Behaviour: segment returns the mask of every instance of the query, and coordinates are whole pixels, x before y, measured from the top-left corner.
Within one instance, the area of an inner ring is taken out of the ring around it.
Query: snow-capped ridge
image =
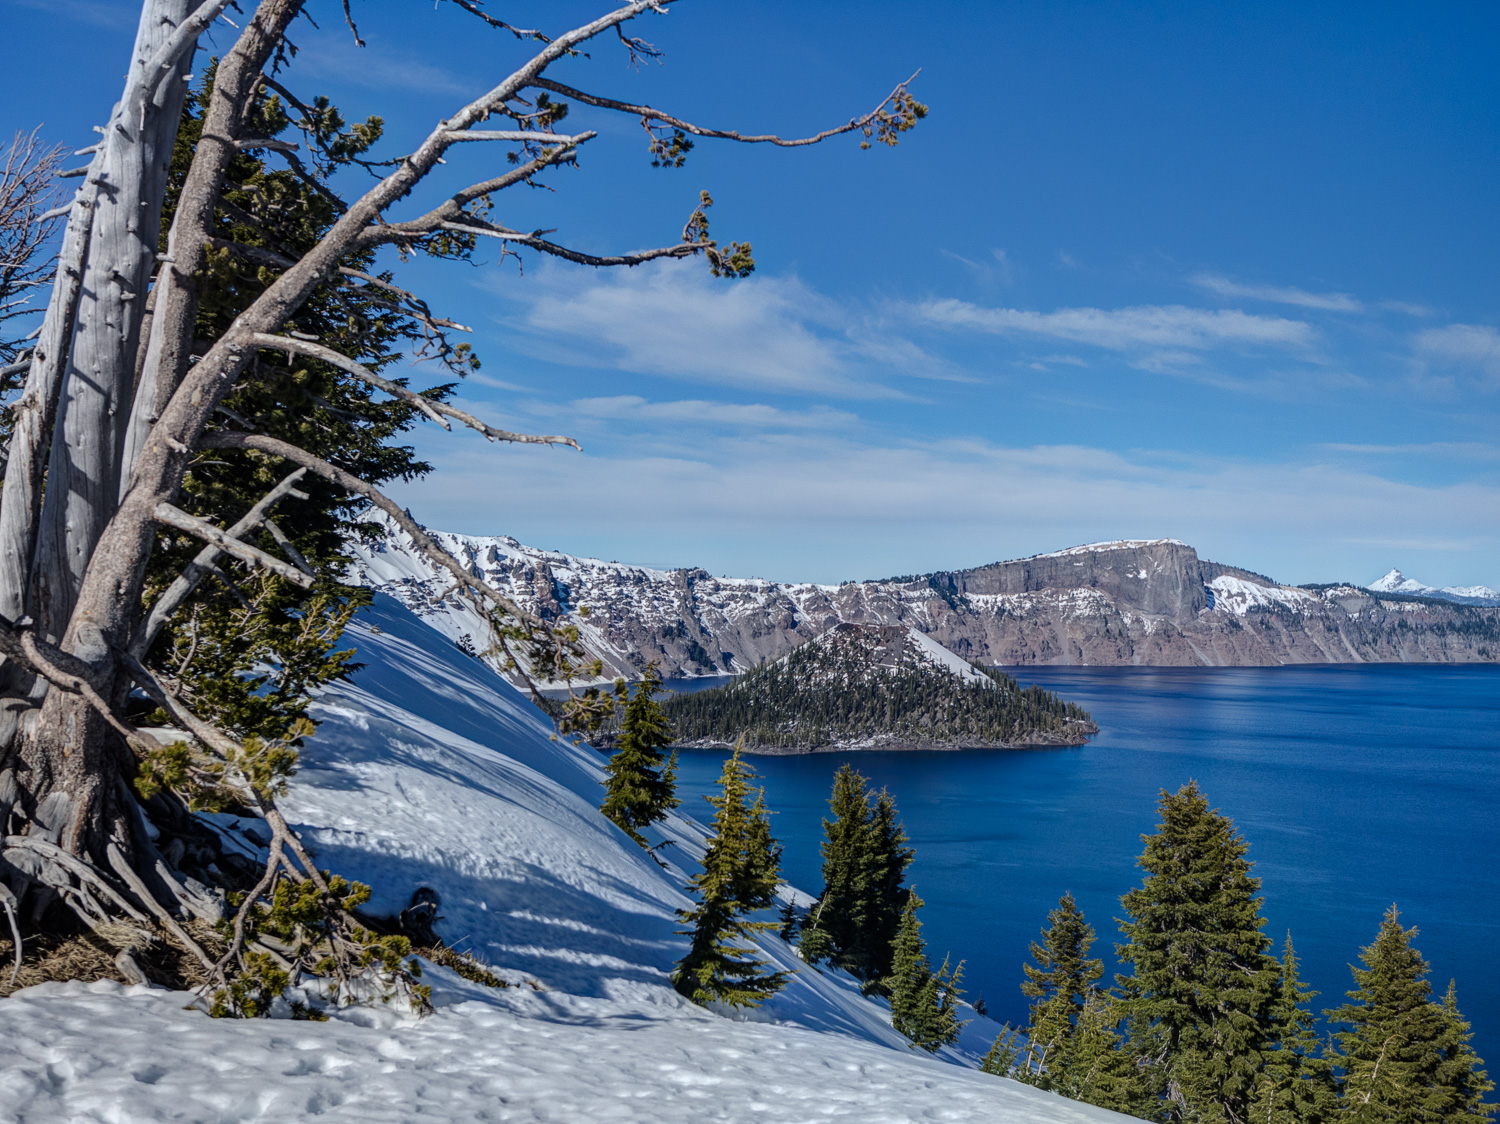
[[[1480,605],[1500,605],[1500,591],[1484,585],[1460,587],[1433,587],[1410,578],[1397,568],[1392,568],[1389,572],[1365,588],[1374,592],[1395,593],[1453,601],[1457,603]]]

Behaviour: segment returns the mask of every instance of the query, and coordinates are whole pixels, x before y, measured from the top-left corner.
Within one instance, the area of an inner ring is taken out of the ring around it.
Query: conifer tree
[[[639,831],[661,820],[680,803],[675,794],[676,754],[664,759],[663,751],[673,740],[672,726],[653,697],[662,685],[656,664],[652,662],[647,666],[642,680],[626,704],[616,749],[606,767],[606,795],[600,810],[642,846],[651,849]]]
[[[866,912],[868,959],[863,967],[868,979],[882,979],[890,972],[893,943],[899,930],[905,899],[904,876],[915,854],[898,816],[894,798],[883,788],[874,798],[869,827],[869,869],[868,882],[870,897]]]
[[[1008,1077],[1013,1075],[1013,1071],[1020,1054],[1020,1032],[1006,1023],[981,1062],[980,1071],[991,1075]]]
[[[928,958],[917,912],[924,903],[913,889],[907,892],[906,903],[893,949],[892,975],[886,980],[893,1027],[908,1038],[913,1046],[931,1052],[956,1041],[963,1024],[957,1017],[956,1006],[961,994],[959,987],[962,973],[962,963],[950,973],[948,957],[938,971],[934,971]]]
[[[1096,935],[1069,892],[1049,914],[1041,945],[1033,941],[1028,948],[1037,965],[1024,964],[1025,979],[1021,985],[1022,993],[1032,999],[1027,1034],[1027,1046],[1017,1075],[1018,1079],[1042,1088],[1056,1088],[1056,1078],[1066,1070],[1075,1024],[1103,970],[1102,960],[1087,958]]]
[[[1397,906],[1390,906],[1373,943],[1360,951],[1363,968],[1351,968],[1357,987],[1346,994],[1351,1001],[1324,1014],[1344,1027],[1333,1034],[1339,1050],[1335,1061],[1343,1072],[1340,1119],[1361,1124],[1414,1124],[1438,1120],[1482,1120],[1495,1109],[1481,1101],[1490,1086],[1480,1061],[1467,1046],[1468,1030],[1455,1005],[1431,1000],[1427,963],[1410,942],[1417,930],[1401,928]]]
[[[902,885],[912,855],[892,797],[885,791],[871,793],[867,779],[846,763],[836,774],[829,802],[833,818],[824,820],[825,839],[822,845],[824,890],[806,928],[821,930],[827,939],[812,937],[810,932],[804,932],[804,949],[830,947],[834,963],[866,981],[880,981],[891,973],[892,943],[899,927],[905,896]]]
[[[1450,1093],[1448,1113],[1450,1119],[1480,1124],[1496,1113],[1498,1105],[1485,1101],[1484,1096],[1495,1088],[1484,1068],[1484,1064],[1469,1044],[1472,1037],[1470,1025],[1461,1015],[1457,1006],[1455,982],[1451,979],[1442,1004],[1445,1020],[1445,1028],[1440,1044],[1442,1056],[1438,1072],[1438,1086]]]
[[[1154,1114],[1156,1103],[1134,1055],[1122,1046],[1117,1030],[1121,1015],[1110,995],[1100,990],[1091,990],[1078,1017],[1065,1066],[1054,1078],[1052,1088],[1065,1096],[1127,1115],[1147,1117]]]
[[[853,970],[860,959],[862,938],[868,923],[869,883],[870,867],[868,849],[871,813],[867,780],[847,763],[836,772],[829,803],[832,819],[823,819],[825,837],[821,847],[824,889],[809,925],[826,933],[839,966]]]
[[[753,771],[741,762],[738,746],[721,773],[719,797],[705,797],[714,808],[713,831],[703,862],[702,872],[691,879],[689,889],[700,897],[700,904],[692,910],[679,911],[679,918],[693,927],[681,932],[692,937],[688,953],[680,960],[672,977],[675,989],[698,1004],[717,1002],[735,1006],[756,1006],[785,985],[787,972],[761,972],[767,964],[738,943],[753,938],[755,933],[778,927],[775,921],[746,920],[745,916],[768,908],[775,902],[780,848],[771,837],[762,789],[751,806],[747,802]]]
[[[1330,1066],[1320,1055],[1320,1043],[1313,1016],[1305,1005],[1318,994],[1300,981],[1298,960],[1289,933],[1281,960],[1281,975],[1273,1001],[1262,1071],[1257,1078],[1251,1100],[1251,1116],[1255,1124],[1318,1124],[1331,1118],[1337,1107],[1337,1095]]]
[[[1129,1018],[1130,1048],[1142,1063],[1151,1088],[1164,1098],[1161,1111],[1167,1121],[1245,1122],[1258,1073],[1279,972],[1260,913],[1259,880],[1252,876],[1246,845],[1228,818],[1211,809],[1194,781],[1173,794],[1161,792],[1158,832],[1144,837],[1145,849],[1137,864],[1148,873],[1142,885],[1121,898],[1127,917],[1119,926],[1126,939],[1116,952],[1132,973],[1118,977]]]

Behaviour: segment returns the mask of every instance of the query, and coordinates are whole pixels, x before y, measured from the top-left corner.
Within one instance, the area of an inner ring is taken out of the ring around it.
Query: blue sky
[[[701,142],[683,170],[651,169],[637,123],[577,107],[569,121],[603,133],[551,186],[501,199],[497,217],[595,252],[673,242],[700,188],[714,193],[714,233],[753,242],[760,268],[749,281],[714,281],[700,262],[604,273],[534,259],[405,270],[439,309],[473,326],[484,365],[462,396],[497,424],[577,436],[586,452],[491,447],[475,436],[422,432],[416,442],[442,471],[398,494],[429,525],[623,560],[801,580],[835,580],[962,567],[1106,538],[1171,536],[1284,581],[1372,580],[1394,565],[1431,584],[1500,584],[1500,67],[1500,9],[1493,5],[1018,3],[682,3],[636,29],[666,52],[665,63],[633,69],[614,43],[557,69],[558,78],[720,127],[804,134],[866,110],[911,71],[933,115],[897,149],[862,152],[848,137],[794,152]],[[350,115],[383,114],[390,152],[408,151],[436,120],[510,71],[523,50],[450,6],[355,0],[366,49],[354,47],[331,0],[299,32],[293,87],[328,94]],[[16,43],[0,81],[1,123],[82,146],[118,91],[132,27],[128,2],[0,0],[0,21]],[[480,178],[502,155],[474,144],[450,161],[435,191]],[[534,4],[526,18],[563,30],[603,6]]]

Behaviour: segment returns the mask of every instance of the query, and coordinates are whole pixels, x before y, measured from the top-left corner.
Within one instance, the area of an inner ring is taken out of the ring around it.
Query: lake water
[[[1036,682],[1089,709],[1102,732],[1084,748],[1063,750],[867,753],[751,758],[765,785],[787,879],[811,893],[821,890],[819,845],[832,775],[845,760],[894,794],[917,853],[909,877],[927,903],[923,916],[929,951],[938,962],[947,951],[965,960],[968,995],[983,994],[993,1017],[1022,1023],[1027,1006],[1018,989],[1027,948],[1061,893],[1071,890],[1095,928],[1110,979],[1120,895],[1139,883],[1140,835],[1154,830],[1157,793],[1194,780],[1248,841],[1277,952],[1290,929],[1308,982],[1321,991],[1314,1009],[1337,1005],[1352,982],[1347,966],[1373,938],[1385,908],[1396,901],[1429,963],[1438,993],[1456,977],[1460,1007],[1475,1026],[1474,1047],[1500,1070],[1500,666],[1385,665],[1263,669],[1013,668],[1023,683]],[[683,753],[679,785],[686,809],[707,817],[699,797],[713,790],[723,755]]]

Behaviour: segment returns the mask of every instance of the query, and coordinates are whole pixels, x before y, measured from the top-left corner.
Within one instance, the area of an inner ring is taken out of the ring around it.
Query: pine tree
[[[1147,1117],[1154,1113],[1156,1103],[1134,1055],[1122,1045],[1116,1029],[1121,1017],[1112,998],[1101,990],[1091,990],[1078,1017],[1070,1050],[1061,1073],[1054,1077],[1052,1088],[1065,1096],[1127,1115]]]
[[[1142,1061],[1151,1087],[1165,1099],[1161,1109],[1166,1121],[1244,1121],[1258,1073],[1279,972],[1260,913],[1259,880],[1252,876],[1246,845],[1229,819],[1212,810],[1194,781],[1173,794],[1161,792],[1159,831],[1147,837],[1139,865],[1148,873],[1143,885],[1121,898],[1128,918],[1119,925],[1127,941],[1116,948],[1120,959],[1131,966],[1131,975],[1118,977],[1130,1019],[1130,1049]]]
[[[836,772],[829,802],[832,819],[823,819],[825,838],[821,846],[824,887],[811,927],[826,933],[833,950],[835,964],[853,971],[864,960],[862,944],[868,921],[870,858],[868,851],[871,810],[866,779],[846,763]]]
[[[738,746],[720,774],[720,796],[706,798],[714,808],[713,829],[700,874],[691,879],[689,889],[700,897],[700,904],[692,910],[679,911],[679,918],[693,927],[681,932],[692,937],[689,949],[671,976],[678,991],[699,1004],[717,1002],[735,1006],[756,1006],[785,985],[787,972],[761,972],[767,964],[739,944],[759,932],[778,927],[776,922],[743,920],[746,915],[771,907],[776,895],[780,848],[771,837],[762,789],[751,806],[746,806],[753,771],[741,762]]]
[[[861,967],[867,979],[881,980],[890,973],[893,943],[899,929],[905,900],[904,878],[914,854],[898,816],[894,798],[883,788],[875,797],[868,829],[869,872],[868,877],[869,901],[865,911],[868,955]]]
[[[1069,892],[1049,914],[1041,945],[1033,941],[1028,948],[1037,965],[1022,965],[1026,978],[1021,985],[1022,993],[1032,999],[1027,1034],[1028,1045],[1017,1078],[1043,1088],[1055,1088],[1054,1075],[1065,1071],[1075,1025],[1103,969],[1102,960],[1087,958],[1096,935]]]
[[[779,914],[780,923],[778,934],[783,940],[791,941],[797,931],[799,918],[795,904],[791,898],[787,898],[782,904]]]
[[[1494,1090],[1494,1083],[1488,1078],[1483,1062],[1469,1045],[1472,1035],[1469,1023],[1462,1017],[1457,1006],[1455,982],[1451,980],[1442,1004],[1445,1020],[1445,1029],[1439,1044],[1442,1051],[1437,1080],[1438,1086],[1451,1094],[1446,1118],[1471,1124],[1481,1124],[1496,1112],[1498,1105],[1484,1101],[1485,1094]]]
[[[1317,1124],[1332,1117],[1337,1107],[1337,1095],[1330,1066],[1320,1055],[1320,1042],[1313,1017],[1305,1005],[1318,994],[1300,981],[1298,960],[1289,933],[1281,960],[1281,973],[1271,1010],[1266,1049],[1262,1051],[1263,1067],[1251,1096],[1251,1116],[1255,1124]]]
[[[956,1041],[963,1024],[957,1017],[957,1002],[961,996],[962,963],[950,973],[947,957],[935,973],[928,958],[917,912],[924,903],[914,890],[907,891],[906,903],[893,949],[892,974],[885,982],[889,995],[893,1027],[908,1038],[913,1046],[931,1052]]]
[[[1360,951],[1363,968],[1351,968],[1357,987],[1346,994],[1351,1001],[1324,1014],[1345,1027],[1334,1034],[1339,1053],[1335,1063],[1343,1070],[1340,1119],[1363,1124],[1411,1124],[1450,1119],[1482,1120],[1495,1109],[1481,1102],[1490,1085],[1478,1059],[1467,1046],[1468,1029],[1455,1005],[1431,1000],[1427,963],[1410,942],[1417,930],[1401,928],[1397,907],[1393,904],[1385,915],[1374,943]]]
[[[1021,1049],[1019,1044],[1020,1032],[1006,1023],[982,1060],[979,1069],[984,1073],[1005,1077],[1012,1076]]]
[[[829,802],[833,818],[824,820],[825,841],[822,845],[824,890],[807,928],[826,933],[826,941],[804,934],[804,948],[831,946],[834,964],[867,981],[882,981],[891,971],[892,943],[899,927],[905,896],[902,884],[913,854],[897,814],[895,802],[888,792],[871,793],[867,779],[846,763],[836,774]]]
[[[606,795],[600,810],[643,847],[651,848],[640,832],[644,828],[660,821],[680,803],[675,794],[676,755],[664,760],[663,750],[674,740],[672,727],[653,697],[662,685],[655,662],[647,666],[642,680],[626,704],[616,749],[606,767]]]

